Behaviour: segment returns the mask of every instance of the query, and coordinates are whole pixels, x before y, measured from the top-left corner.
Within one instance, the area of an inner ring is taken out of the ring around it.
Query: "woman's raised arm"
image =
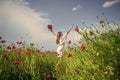
[[[53,31],[52,29],[51,32],[55,37],[56,35]]]
[[[62,39],[66,38],[70,31],[71,31],[73,27],[72,23],[69,28],[65,34],[64,34],[62,38],[64,38]]]
[[[68,35],[70,31],[71,31],[73,27],[72,23],[67,31],[67,33]]]

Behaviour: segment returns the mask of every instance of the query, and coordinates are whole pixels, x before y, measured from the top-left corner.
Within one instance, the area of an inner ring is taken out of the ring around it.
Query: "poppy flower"
[[[101,19],[100,24],[103,24],[105,22],[102,20]]]
[[[55,51],[53,51],[53,52],[55,56],[59,56],[59,54]]]
[[[51,78],[51,75],[49,73],[46,78],[49,79]]]
[[[1,35],[0,38],[1,39],[2,39]]]
[[[21,43],[22,45],[22,41],[17,41],[16,43],[20,45]]]
[[[35,45],[33,44],[35,43],[30,43],[31,46]]]
[[[3,43],[7,42],[5,40],[1,40],[0,42]]]
[[[68,58],[72,57],[72,56],[69,52],[68,57]]]
[[[22,56],[20,55],[17,56],[18,60],[21,60]]]
[[[52,24],[48,24],[47,26],[49,31],[50,29],[52,32]]]
[[[83,44],[81,46],[82,51],[83,50],[87,47]]]
[[[7,50],[2,51],[5,53],[6,53],[10,52]]]
[[[46,53],[51,53],[51,51],[49,50],[47,50]]]
[[[12,49],[16,49],[16,46],[11,46]]]
[[[25,51],[26,54],[30,54],[32,50],[29,48],[28,47]]]
[[[79,30],[78,26],[76,26],[75,31],[78,32],[79,32]]]
[[[71,40],[70,40],[66,43],[71,44]]]
[[[2,57],[2,58],[6,58],[7,56],[7,54],[3,54]]]
[[[79,44],[83,43],[82,42],[82,40],[78,41]]]
[[[42,62],[38,62],[38,66],[42,67],[43,65],[43,63]]]
[[[41,53],[41,50],[37,49],[36,50],[37,53]]]
[[[17,65],[16,66],[20,65],[20,61],[13,61],[13,65]]]
[[[12,49],[12,47],[10,45],[6,47],[8,49]]]
[[[18,48],[13,51],[17,54],[20,54],[22,50],[21,48]]]
[[[68,46],[66,47],[69,49],[72,47]]]

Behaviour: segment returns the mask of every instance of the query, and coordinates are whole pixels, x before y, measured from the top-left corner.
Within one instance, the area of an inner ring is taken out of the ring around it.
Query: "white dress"
[[[65,42],[67,38],[67,33],[66,33],[60,38],[57,50],[58,56],[59,57],[61,57],[63,52],[63,50],[65,47]]]

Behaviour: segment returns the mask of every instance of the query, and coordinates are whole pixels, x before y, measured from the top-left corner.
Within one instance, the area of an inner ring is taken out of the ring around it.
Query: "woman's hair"
[[[62,32],[58,32],[56,38],[56,44],[59,44],[59,42]]]

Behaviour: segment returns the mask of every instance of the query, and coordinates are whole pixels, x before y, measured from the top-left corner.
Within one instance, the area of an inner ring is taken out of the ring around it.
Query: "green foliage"
[[[91,30],[89,30],[93,32],[90,34],[84,31],[85,35],[83,33],[83,40],[82,38],[78,44],[77,42],[72,45],[70,44],[68,44],[70,47],[66,49],[62,57],[60,58],[58,58],[55,52],[51,51],[44,51],[44,52],[34,47],[34,45],[26,46],[25,43],[18,43],[14,45],[6,46],[5,43],[0,42],[0,80],[119,80],[120,78],[120,31],[120,25],[117,25],[117,28],[113,30],[113,29],[109,27],[109,30],[105,32],[101,33],[99,32],[97,28],[95,31]],[[78,32],[78,34],[82,35],[82,32]],[[105,25],[106,26],[101,26],[103,27],[107,26]]]
[[[90,40],[86,40],[86,42],[84,44],[86,45],[86,47],[83,51],[80,47],[80,46],[82,43],[72,49],[68,49],[64,55],[60,60],[57,66],[57,77],[61,80],[66,80],[64,79],[71,80],[79,80],[77,79],[84,80],[113,80],[120,79],[119,74],[120,76],[120,44],[119,40],[120,38],[120,34],[118,34],[120,30],[120,29],[119,29],[112,32],[105,33],[107,34],[105,35],[100,37],[96,37],[95,39]],[[69,52],[72,56],[68,58],[68,56]]]

